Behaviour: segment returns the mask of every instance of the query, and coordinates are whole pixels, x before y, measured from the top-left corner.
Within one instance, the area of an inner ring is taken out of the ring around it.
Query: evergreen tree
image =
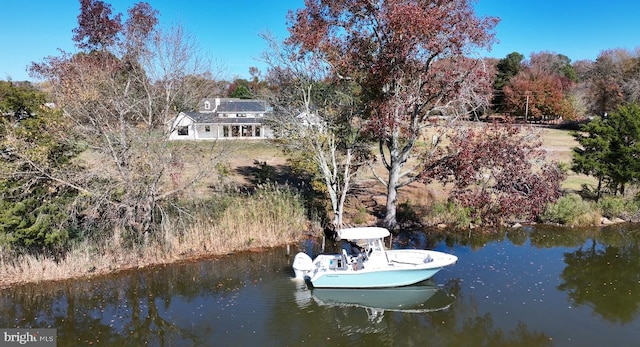
[[[71,166],[71,159],[77,155],[78,151],[57,140],[53,134],[64,130],[61,111],[42,108],[37,114],[29,112],[26,117],[3,117],[0,123],[0,245],[8,245],[19,251],[33,251],[39,253],[44,250],[55,253],[63,250],[74,235],[71,226],[77,211],[74,207],[78,193],[52,178],[51,174],[58,171],[63,167]],[[45,98],[40,92],[35,92],[36,100]],[[34,92],[30,89],[19,93]],[[40,170],[34,170],[36,162]]]
[[[611,116],[607,121],[612,130],[609,146],[609,150],[605,158],[610,167],[611,185],[614,191],[624,194],[626,184],[632,182],[637,182],[640,178],[640,105],[636,104],[628,104],[620,107]]]
[[[504,58],[499,61],[496,67],[497,72],[494,84],[494,91],[495,93],[492,102],[495,110],[502,113],[505,109],[505,98],[503,89],[513,77],[517,75],[520,70],[524,55],[516,52],[512,52]]]
[[[640,178],[640,105],[633,103],[621,106],[615,111],[610,114],[595,119],[581,128],[582,133],[574,133],[574,138],[579,142],[580,147],[574,148],[573,164],[572,168],[575,172],[590,175],[596,177],[599,183],[597,188],[598,198],[601,193],[603,183],[615,194],[619,193],[624,195],[625,187],[628,183],[637,182]]]
[[[252,95],[249,89],[244,85],[238,85],[234,90],[234,91],[230,93],[230,97],[234,98],[247,99],[251,99]]]
[[[249,81],[242,79],[236,79],[229,87],[229,92],[228,90],[229,97],[233,98],[248,99],[253,99],[253,94],[249,85]]]
[[[0,114],[11,115],[15,116],[17,118],[24,118],[36,113],[41,106],[45,103],[45,95],[32,86],[30,82],[0,81]]]

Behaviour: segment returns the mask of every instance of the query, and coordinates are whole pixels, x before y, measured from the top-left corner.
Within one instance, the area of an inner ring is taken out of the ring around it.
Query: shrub
[[[566,168],[559,167],[553,162],[546,162],[546,153],[541,147],[541,142],[534,133],[523,133],[522,128],[514,126],[496,126],[491,127],[463,129],[450,137],[451,144],[439,155],[432,156],[433,163],[427,163],[428,170],[423,173],[423,180],[428,183],[433,180],[437,180],[444,184],[453,183],[450,195],[458,205],[470,208],[472,218],[477,219],[483,224],[497,226],[507,220],[532,221],[542,213],[546,204],[555,201],[560,195],[560,184],[564,178]]]
[[[406,223],[418,221],[418,214],[411,202],[407,200],[407,201],[403,202],[398,205],[397,214],[397,221],[401,223]]]
[[[359,225],[363,224],[367,222],[368,216],[367,209],[364,207],[360,207],[355,215],[353,216],[352,221],[354,224]]]
[[[626,220],[636,220],[640,209],[640,201],[620,196],[612,196],[608,195],[601,198],[598,202],[598,207],[603,216],[610,218],[620,218]]]
[[[268,165],[266,161],[262,162],[254,159],[254,165],[256,166],[255,173],[255,182],[258,184],[263,184],[271,182],[275,180],[275,167]]]
[[[463,207],[450,201],[448,202],[435,202],[431,207],[431,217],[433,224],[443,223],[447,224],[451,224],[461,228],[467,228],[473,223],[479,224],[479,221],[472,219],[470,208]]]
[[[547,205],[545,212],[540,217],[543,222],[547,222],[571,225],[593,225],[593,223],[598,221],[598,214],[593,206],[576,194],[569,194],[558,199],[555,203]]]
[[[223,178],[229,177],[232,173],[232,170],[229,164],[230,163],[219,162],[215,164],[215,170],[218,175]]]
[[[581,226],[579,227],[589,226],[600,225],[602,217],[602,215],[595,209],[588,212],[578,216],[570,223],[567,223],[572,226]]]
[[[598,201],[597,205],[602,215],[608,218],[618,217],[622,216],[625,212],[626,208],[626,201],[622,197],[616,196],[604,196]]]

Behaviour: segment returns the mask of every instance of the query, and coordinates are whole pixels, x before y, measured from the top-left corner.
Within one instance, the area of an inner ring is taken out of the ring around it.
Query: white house
[[[170,131],[169,140],[206,140],[229,139],[262,139],[272,137],[272,130],[263,124],[265,115],[270,111],[267,104],[264,100],[228,98],[207,98],[200,101],[198,112],[180,112],[170,125]]]

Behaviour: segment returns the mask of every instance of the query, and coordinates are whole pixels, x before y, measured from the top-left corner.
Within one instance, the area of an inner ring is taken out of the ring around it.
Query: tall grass
[[[233,197],[228,201],[224,210],[219,217],[211,216],[205,211],[200,211],[197,220],[182,233],[176,233],[175,228],[170,226],[163,228],[166,234],[164,238],[168,242],[167,247],[175,253],[182,254],[187,253],[196,254],[222,254],[254,247],[268,247],[299,239],[309,227],[301,197],[287,189],[283,189],[272,185],[260,186],[256,193],[251,195]]]
[[[19,255],[8,249],[0,250],[0,287],[21,283],[27,283],[90,276],[122,270],[203,257],[222,255],[251,248],[270,247],[296,241],[302,238],[310,228],[301,196],[289,189],[272,185],[260,186],[253,194],[234,194],[222,197],[224,204],[203,203],[199,209],[192,211],[191,218],[187,219],[167,215],[159,232],[148,239],[145,243],[132,246],[126,242],[122,230],[114,230],[110,237],[100,242],[85,241],[72,246],[70,251],[62,258],[54,259],[50,257],[29,255]],[[219,208],[209,208],[215,205]]]

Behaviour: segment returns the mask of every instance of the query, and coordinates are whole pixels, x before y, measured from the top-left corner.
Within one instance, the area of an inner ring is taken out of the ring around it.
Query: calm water
[[[311,291],[304,285],[291,280],[290,258],[281,247],[262,253],[236,254],[222,259],[133,271],[97,279],[25,286],[0,291],[0,328],[52,327],[57,329],[58,346],[94,345],[111,346],[410,346],[632,346],[640,345],[640,226],[627,226],[597,230],[574,230],[539,227],[480,237],[436,236],[421,232],[394,239],[395,247],[430,248],[453,253],[459,257],[458,263],[441,271],[433,280],[410,288],[380,291]],[[307,242],[299,247],[312,252],[318,252],[318,244]]]

